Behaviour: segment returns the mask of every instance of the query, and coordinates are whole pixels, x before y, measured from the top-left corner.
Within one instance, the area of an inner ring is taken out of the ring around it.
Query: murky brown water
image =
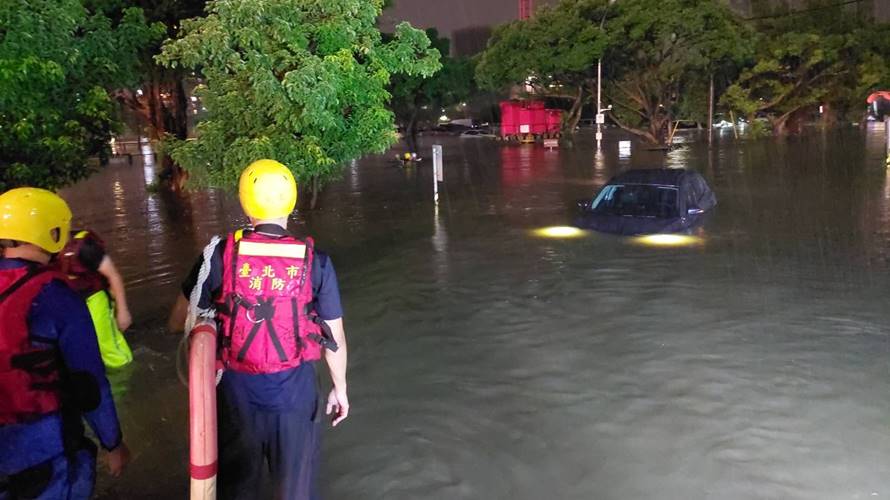
[[[321,210],[297,216],[334,259],[341,281],[350,346],[350,392],[354,412],[345,426],[326,434],[323,488],[328,499],[623,499],[877,498],[890,496],[890,401],[887,291],[890,253],[890,175],[883,164],[882,132],[819,133],[783,141],[735,142],[724,136],[711,151],[701,142],[665,155],[636,149],[624,155],[612,139],[596,155],[587,130],[575,149],[549,152],[539,147],[503,147],[487,140],[443,138],[447,179],[438,211],[432,206],[429,162],[405,172],[384,156],[359,160],[321,197]],[[127,279],[136,322],[131,335],[137,360],[132,368],[113,375],[125,433],[136,458],[122,480],[99,479],[101,498],[184,498],[187,493],[186,394],[176,378],[173,360],[177,339],[163,335],[163,320],[180,281],[209,237],[243,223],[236,201],[224,193],[197,193],[186,201],[145,191],[152,166],[117,164],[66,192],[78,222],[103,234]],[[703,245],[683,248],[652,248],[632,244],[626,239],[594,234],[570,241],[535,238],[530,229],[569,223],[575,199],[587,196],[622,168],[663,165],[698,168],[717,192],[719,207],[703,230]]]

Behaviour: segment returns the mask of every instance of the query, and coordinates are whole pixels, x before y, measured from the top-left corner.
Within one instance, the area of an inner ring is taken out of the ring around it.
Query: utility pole
[[[714,103],[714,77],[712,72],[710,76],[709,99],[709,103],[708,120],[707,124],[708,128],[708,139],[709,147],[711,147],[713,140],[713,125]]]
[[[604,115],[602,114],[601,101],[601,82],[602,62],[602,58],[599,58],[597,66],[597,106],[596,121],[597,129],[596,134],[597,150],[601,150],[601,144],[603,136],[602,133],[602,124],[604,121]]]
[[[519,0],[519,20],[525,20],[530,18],[532,14],[533,7],[532,0]]]
[[[597,130],[596,134],[597,150],[601,150],[602,136],[602,126],[605,122],[605,118],[602,112],[601,91],[602,69],[602,57],[599,57],[597,65],[597,112],[596,116]],[[604,25],[606,17],[606,11],[605,9],[601,21],[600,27],[601,33],[604,29]],[[616,0],[609,0],[606,9],[612,4]]]

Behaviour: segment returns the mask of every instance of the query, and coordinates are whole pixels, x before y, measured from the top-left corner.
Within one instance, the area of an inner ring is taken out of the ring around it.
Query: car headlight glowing
[[[703,243],[703,239],[699,237],[689,235],[671,234],[652,234],[631,238],[634,243],[650,246],[665,247],[674,247],[698,245]]]
[[[575,227],[567,226],[553,226],[551,227],[547,227],[534,230],[533,234],[538,237],[547,238],[565,239],[570,238],[576,238],[586,235],[585,231]]]

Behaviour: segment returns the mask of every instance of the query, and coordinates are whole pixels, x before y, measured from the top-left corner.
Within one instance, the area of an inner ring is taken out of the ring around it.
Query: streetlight
[[[596,135],[597,149],[601,150],[602,134],[602,125],[605,121],[605,117],[602,112],[601,99],[601,84],[602,62],[602,57],[598,58],[597,73],[597,113],[596,117],[597,129]],[[608,7],[616,0],[609,0],[602,17],[600,26],[600,30],[604,31],[604,24]],[[612,109],[610,105],[608,109]]]

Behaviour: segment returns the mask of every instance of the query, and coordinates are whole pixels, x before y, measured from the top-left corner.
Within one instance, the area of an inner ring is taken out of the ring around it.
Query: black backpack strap
[[[339,347],[330,328],[325,321],[321,319],[315,311],[310,309],[310,305],[306,305],[306,315],[308,319],[319,326],[321,334],[310,334],[308,337],[330,351],[337,352]]]
[[[244,361],[246,355],[249,348],[252,344],[255,338],[261,327],[263,322],[256,322],[253,326],[246,339],[241,349],[238,353],[236,359],[240,362]]]
[[[276,350],[278,356],[281,363],[285,363],[288,359],[285,352],[284,353],[283,347],[275,330],[273,322],[270,320],[263,321],[266,325],[269,336]]]
[[[258,299],[257,303],[247,309],[254,311],[255,317],[252,321],[254,324],[237,356],[237,361],[243,361],[249,349],[256,337],[262,326],[265,325],[267,332],[279,358],[280,362],[285,363],[288,359],[272,322],[275,312],[275,308],[270,297],[269,299]]]
[[[58,362],[56,352],[50,349],[42,349],[17,355],[10,359],[10,365],[14,368],[30,372],[39,375],[48,375],[58,370]],[[0,304],[4,301],[29,281],[35,277],[51,270],[48,267],[28,264],[29,268],[27,272],[10,286],[4,292],[0,293]]]
[[[291,297],[291,309],[293,324],[293,332],[296,349],[296,356],[298,357],[302,352],[305,346],[301,337],[300,320],[300,313],[297,298],[295,297]]]

